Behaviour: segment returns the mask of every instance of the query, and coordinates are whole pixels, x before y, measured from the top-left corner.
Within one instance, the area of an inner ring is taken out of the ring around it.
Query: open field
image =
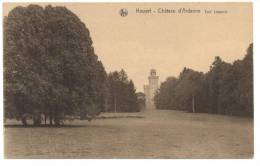
[[[253,120],[247,118],[231,117],[225,116],[195,113],[195,114],[177,111],[147,111],[139,113],[111,113],[101,114],[101,118],[90,122],[77,120],[72,122],[66,122],[70,126],[49,128],[47,127],[35,127],[9,126],[5,127],[4,131],[5,147],[5,157],[8,158],[251,158],[253,155]],[[7,124],[12,122],[7,121]]]

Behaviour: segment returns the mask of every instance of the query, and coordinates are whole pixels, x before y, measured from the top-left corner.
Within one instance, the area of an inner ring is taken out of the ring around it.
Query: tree
[[[154,99],[156,108],[161,109],[177,109],[176,103],[177,103],[176,99],[177,100],[175,91],[175,87],[176,87],[178,83],[178,79],[174,77],[170,77],[166,79],[166,81],[161,84],[159,89],[156,93]]]
[[[124,70],[120,70],[119,72],[117,71],[112,72],[108,74],[108,87],[109,91],[108,104],[108,110],[106,111],[115,112],[134,112],[138,111],[138,104],[136,92],[133,81],[132,80],[128,80],[128,76]]]
[[[60,120],[67,114],[78,114],[81,112],[99,112],[104,109],[106,73],[102,64],[94,52],[89,32],[83,22],[73,13],[64,7],[56,7],[48,6],[44,8],[37,5],[30,5],[27,7],[17,7],[11,11],[5,19],[4,32],[4,76],[5,114],[13,113],[16,117],[26,113],[34,114],[42,113],[49,117],[51,123],[60,124]],[[97,110],[91,110],[88,108],[93,108],[93,104]]]
[[[243,116],[244,115],[254,116],[253,115],[253,109],[254,111],[253,104],[253,100],[254,102],[253,95],[253,44],[250,44],[247,50],[247,52],[243,60],[242,67],[245,70],[242,70],[242,74],[243,73],[240,81],[239,82],[239,88],[241,96],[240,97],[240,103],[244,106],[242,110],[244,110]]]
[[[199,102],[195,102],[203,97],[199,95],[201,94],[200,93],[202,88],[203,83],[203,73],[194,71],[194,70],[186,68],[184,68],[182,72],[180,74],[178,84],[177,84],[175,92],[179,102],[177,106],[178,108],[184,110],[182,109],[187,110],[191,112],[196,112],[195,108],[199,106]]]
[[[211,109],[208,109],[212,112],[210,113],[222,113],[223,109],[221,107],[221,90],[223,90],[223,85],[227,85],[224,83],[223,84],[223,79],[226,72],[230,69],[231,65],[227,63],[222,61],[220,57],[215,57],[215,60],[210,67],[210,71],[207,73],[206,77],[208,85],[209,95],[209,103],[211,107]]]
[[[194,70],[186,68],[185,67],[181,73],[180,72],[179,78],[169,77],[166,81],[162,83],[160,88],[156,95],[155,96],[155,101],[157,108],[164,109],[186,110],[190,111],[191,112],[196,112],[196,108],[201,108],[200,100],[201,101],[205,99],[205,97],[202,92],[204,77],[203,73],[194,71]]]
[[[126,104],[129,107],[125,110],[128,112],[135,112],[139,111],[138,102],[136,91],[135,86],[134,88],[134,84],[132,80],[131,79],[127,85]]]
[[[145,107],[145,94],[142,92],[137,92],[136,94],[137,98],[138,108],[139,111],[143,110]]]
[[[245,59],[235,61],[232,66],[231,71],[233,71],[228,73],[232,73],[233,82],[228,82],[231,84],[229,89],[231,89],[230,94],[231,98],[229,99],[233,101],[232,103],[230,102],[228,103],[227,112],[232,115],[253,116],[253,44],[250,44],[250,45],[244,58]]]

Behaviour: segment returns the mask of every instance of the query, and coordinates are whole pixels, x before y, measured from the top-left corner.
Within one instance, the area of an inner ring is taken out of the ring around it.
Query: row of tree
[[[102,64],[95,53],[89,31],[81,20],[73,13],[64,7],[57,7],[47,6],[44,8],[37,5],[30,5],[27,7],[17,7],[9,12],[8,16],[4,18],[4,102],[5,116],[10,118],[15,117],[19,119],[23,119],[25,125],[27,115],[33,117],[35,124],[40,124],[40,115],[44,115],[45,119],[49,119],[50,124],[60,124],[62,119],[67,115],[78,115],[82,117],[92,117],[103,111],[109,110],[126,111],[136,111],[135,104],[136,100],[134,85],[132,81],[128,81],[125,71],[111,73],[108,77]],[[132,104],[131,108],[126,108],[126,101]]]
[[[253,44],[250,45],[245,56],[242,60],[235,60],[232,64],[222,61],[220,57],[216,57],[209,70],[207,73],[203,73],[186,68],[183,69],[178,78],[171,77],[161,84],[159,91],[155,94],[155,103],[157,108],[163,109],[186,110],[192,112],[204,112],[208,113],[232,115],[247,116],[253,116]]]

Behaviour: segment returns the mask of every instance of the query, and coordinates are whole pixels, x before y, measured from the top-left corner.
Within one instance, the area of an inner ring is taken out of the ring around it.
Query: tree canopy
[[[191,69],[185,68],[183,69],[178,78],[171,77],[161,84],[159,91],[155,94],[155,103],[157,108],[162,109],[169,109],[182,110],[211,113],[232,115],[249,116],[253,116],[253,45],[251,43],[243,60],[235,60],[232,64],[222,61],[220,57],[216,57],[210,68],[209,72],[205,73],[198,72]],[[193,109],[193,102],[195,107]]]
[[[27,113],[34,113],[41,112],[46,114],[52,118],[56,119],[65,114],[71,114],[93,112],[93,108],[98,112],[102,111],[105,105],[106,73],[104,68],[94,51],[89,31],[81,20],[73,13],[64,7],[57,7],[47,6],[44,8],[37,5],[30,5],[27,7],[17,7],[9,12],[8,16],[4,18],[4,81],[5,111],[6,115],[15,116]]]

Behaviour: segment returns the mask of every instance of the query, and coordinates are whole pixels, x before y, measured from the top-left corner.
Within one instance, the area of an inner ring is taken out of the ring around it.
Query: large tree
[[[50,118],[50,125],[53,119],[58,124],[61,117],[67,114],[71,114],[100,112],[104,109],[106,73],[102,64],[95,53],[89,31],[81,20],[73,13],[64,7],[56,7],[48,6],[44,8],[37,5],[30,5],[27,7],[17,7],[10,11],[4,22],[4,61],[5,111],[6,115],[20,116],[25,113],[34,114],[43,113]]]
[[[208,104],[209,104],[211,108],[209,110],[210,113],[220,113],[223,111],[221,101],[224,98],[221,98],[224,88],[227,84],[226,85],[223,81],[226,74],[230,72],[229,71],[231,66],[231,64],[224,62],[221,58],[217,56],[214,61],[210,67],[210,71],[206,74],[206,78],[208,87],[207,92],[208,90]],[[232,81],[232,77],[229,76],[228,79],[229,77]]]

